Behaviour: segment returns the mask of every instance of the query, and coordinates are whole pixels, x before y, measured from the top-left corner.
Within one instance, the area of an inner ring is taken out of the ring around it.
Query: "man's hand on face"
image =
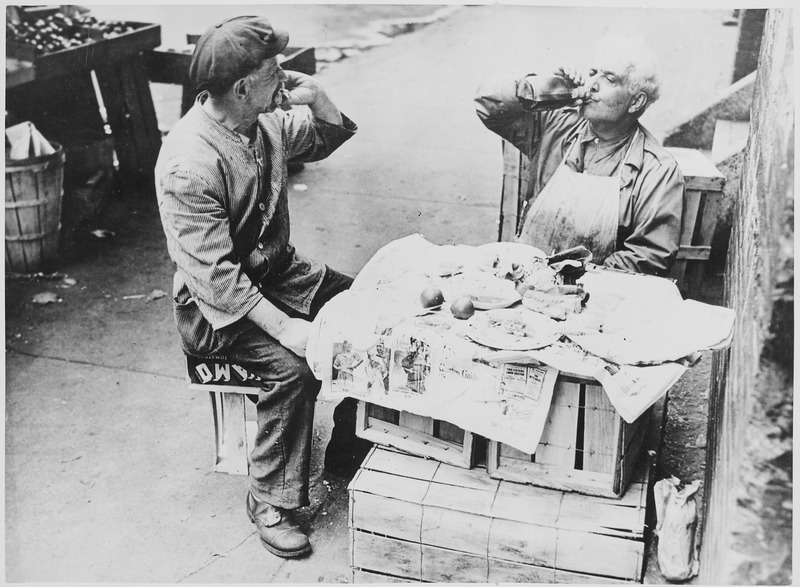
[[[284,322],[282,330],[277,338],[279,343],[300,357],[304,357],[308,340],[311,323],[301,319],[294,318],[290,318]]]
[[[308,75],[299,72],[288,70],[284,70],[288,79],[284,83],[284,89],[282,91],[285,101],[288,101],[290,106],[301,105],[310,105],[316,102],[321,87],[316,79]]]
[[[287,77],[283,89],[279,91],[278,105],[285,110],[297,105],[307,105],[316,117],[335,125],[341,126],[343,122],[341,114],[336,106],[331,100],[320,83],[313,77],[302,73],[289,70],[283,71]],[[283,97],[283,102],[279,101]]]

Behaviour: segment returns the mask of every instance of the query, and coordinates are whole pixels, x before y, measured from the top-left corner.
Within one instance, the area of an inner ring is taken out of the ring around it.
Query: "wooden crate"
[[[7,50],[10,57],[33,62],[33,77],[38,80],[47,79],[106,66],[110,63],[128,59],[161,45],[161,32],[160,25],[140,22],[125,22],[134,28],[131,32],[120,34],[112,38],[88,42],[78,46],[40,55],[32,55],[29,47],[21,43],[7,43]]]
[[[654,461],[640,464],[635,483],[622,499],[606,499],[490,478],[482,468],[468,470],[375,446],[349,485],[349,528],[351,540],[351,566],[353,583],[438,582],[614,583],[641,580],[643,574],[648,486]]]
[[[490,475],[494,478],[605,497],[617,498],[624,494],[643,451],[645,436],[651,422],[651,411],[646,412],[632,424],[626,423],[614,409],[601,385],[593,379],[584,379],[561,374],[557,381],[546,425],[535,454],[528,454],[496,441],[488,441],[486,465]]]
[[[473,434],[454,425],[444,421],[383,407],[359,400],[356,425],[356,435],[377,444],[391,446],[419,456],[427,457],[459,467],[470,468],[474,466],[476,454]]]

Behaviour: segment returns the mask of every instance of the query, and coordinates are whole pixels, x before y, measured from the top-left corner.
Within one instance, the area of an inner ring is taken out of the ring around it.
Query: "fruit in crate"
[[[6,39],[11,42],[31,46],[37,55],[45,54],[77,47],[94,41],[112,38],[135,30],[132,25],[121,21],[101,21],[90,15],[79,15],[71,18],[59,12],[45,17],[26,20],[24,17],[8,20],[6,26]]]

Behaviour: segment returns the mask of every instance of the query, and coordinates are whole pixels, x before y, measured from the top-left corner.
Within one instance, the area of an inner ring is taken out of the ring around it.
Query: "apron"
[[[619,221],[620,176],[639,131],[638,127],[617,174],[609,177],[592,175],[573,171],[566,163],[567,158],[579,141],[573,142],[553,175],[527,210],[520,233],[516,241],[534,246],[550,254],[580,245],[584,246],[592,252],[592,262],[600,264],[615,251]]]

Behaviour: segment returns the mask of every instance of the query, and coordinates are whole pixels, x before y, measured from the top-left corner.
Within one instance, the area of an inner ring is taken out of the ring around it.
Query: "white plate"
[[[541,348],[554,343],[561,337],[561,333],[550,319],[523,308],[491,310],[477,314],[468,321],[467,336],[477,343],[494,349],[523,351]]]
[[[476,246],[476,259],[479,266],[482,270],[490,272],[500,272],[511,269],[513,263],[524,269],[529,269],[542,260],[546,260],[547,255],[541,249],[521,243],[509,242],[497,242]]]
[[[516,296],[501,297],[489,296],[479,296],[471,295],[470,298],[472,299],[474,307],[479,310],[487,310],[507,308],[520,301],[521,297],[518,293]]]
[[[510,306],[520,300],[521,296],[516,290],[513,282],[499,278],[490,273],[474,270],[441,279],[436,281],[437,286],[441,289],[444,295],[446,305],[451,303],[458,298],[464,296],[470,297],[477,309],[501,308]]]

